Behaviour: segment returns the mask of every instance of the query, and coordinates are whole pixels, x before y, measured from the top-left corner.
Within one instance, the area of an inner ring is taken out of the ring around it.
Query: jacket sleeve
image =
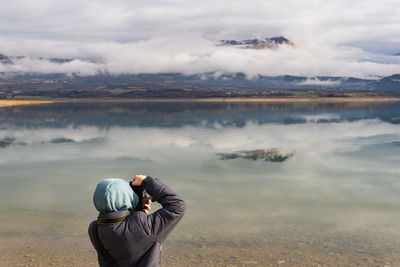
[[[149,235],[159,242],[162,243],[179,222],[183,216],[186,208],[186,205],[182,198],[171,189],[165,184],[158,179],[149,176],[143,180],[143,185],[148,193],[152,196],[155,201],[159,202],[163,207],[152,214],[146,216],[147,224]]]

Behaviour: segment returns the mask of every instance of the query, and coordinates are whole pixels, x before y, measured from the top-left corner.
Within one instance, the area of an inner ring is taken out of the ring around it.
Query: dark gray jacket
[[[116,266],[120,267],[145,266],[160,266],[160,260],[162,243],[177,224],[183,216],[186,207],[183,199],[179,196],[166,185],[158,179],[147,177],[142,183],[147,191],[153,198],[153,199],[161,204],[163,207],[152,214],[148,215],[142,211],[134,211],[131,215],[127,216],[123,222],[106,226],[96,225],[98,221],[93,221],[89,227],[89,235],[92,243],[98,254],[99,264],[102,267],[107,267]],[[121,217],[130,212],[127,210],[99,214],[99,218],[110,218]],[[98,230],[98,235],[94,232]]]

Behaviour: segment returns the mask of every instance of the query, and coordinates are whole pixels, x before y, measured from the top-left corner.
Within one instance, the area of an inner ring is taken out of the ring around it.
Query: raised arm
[[[183,216],[185,211],[186,207],[185,203],[181,197],[165,184],[158,179],[148,176],[143,179],[141,183],[149,194],[151,195],[153,199],[161,204],[163,207],[152,214],[146,216],[146,224],[145,228],[147,228],[148,234],[159,242],[163,242],[171,231],[172,231]],[[139,184],[139,183],[134,180],[132,184]]]

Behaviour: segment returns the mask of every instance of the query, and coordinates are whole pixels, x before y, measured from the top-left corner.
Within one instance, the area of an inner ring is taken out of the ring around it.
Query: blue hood
[[[102,181],[97,184],[93,197],[94,204],[96,208],[99,212],[110,212],[122,210],[133,210],[138,203],[138,198],[137,194],[133,191],[128,182],[122,179],[110,178]]]

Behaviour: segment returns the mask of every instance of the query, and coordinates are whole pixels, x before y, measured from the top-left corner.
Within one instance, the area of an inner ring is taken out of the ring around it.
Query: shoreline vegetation
[[[241,98],[236,98],[97,98],[75,99],[54,99],[32,100],[15,99],[11,100],[8,99],[0,100],[0,108],[3,107],[23,105],[46,104],[51,103],[74,102],[212,102],[218,103],[223,102],[233,103],[236,102],[244,102],[242,103],[251,102],[284,103],[296,103],[319,102],[329,103],[330,102],[383,102],[400,101],[400,98],[390,97],[325,97],[307,98],[301,97],[295,98]]]

